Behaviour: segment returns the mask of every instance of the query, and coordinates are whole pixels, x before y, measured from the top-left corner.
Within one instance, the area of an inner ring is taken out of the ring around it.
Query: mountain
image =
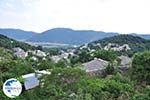
[[[118,35],[118,33],[108,33],[100,31],[84,30],[74,30],[66,28],[55,28],[44,32],[40,34],[38,34],[29,39],[28,41],[33,42],[48,42],[55,43],[70,44],[78,45],[91,42],[92,41],[94,41],[98,39],[102,39],[108,37],[115,36],[113,35]]]
[[[33,49],[37,48],[26,43],[20,42],[13,39],[11,39],[3,35],[0,35],[0,47],[7,48],[8,49],[12,49],[16,47],[19,47],[23,49],[24,50]]]
[[[143,34],[145,35],[140,34],[139,36],[145,39],[150,40],[150,35],[148,34]]]
[[[68,44],[79,45],[91,42],[97,40],[102,39],[107,37],[111,37],[117,35],[118,35],[118,33],[110,32],[95,31],[91,30],[74,30],[67,28],[53,28],[55,29],[51,29],[38,34],[36,32],[20,30],[21,29],[0,29],[0,34],[4,35],[10,38],[17,40],[22,40],[30,42],[46,42],[62,44]],[[141,34],[131,33],[131,35],[136,36],[142,37],[142,38],[146,39],[150,39],[150,35],[148,34],[144,34],[146,35]]]
[[[10,38],[17,40],[26,40],[30,38],[36,34],[35,32],[27,31],[22,30],[18,29],[0,29],[0,34],[4,35]]]
[[[149,40],[145,40],[145,39],[138,36],[129,35],[127,34],[128,35],[122,34],[124,35],[119,35],[107,38],[103,38],[105,39],[95,41],[95,43],[100,43],[104,44],[111,43],[116,43],[120,45],[125,44],[135,44],[133,45],[138,44],[143,44],[147,42]]]
[[[134,36],[138,36],[145,39],[150,40],[150,34],[142,34],[130,33],[130,34]]]
[[[128,35],[118,35],[116,36],[111,37],[107,38],[106,38],[92,42],[88,44],[88,47],[91,48],[97,48],[101,47],[104,48],[109,45],[111,44],[109,43],[113,44],[112,47],[116,45],[123,46],[121,45],[126,45],[126,44],[132,49],[129,51],[138,52],[136,51],[150,50],[150,40],[147,40],[138,36]],[[99,45],[100,43],[100,46]]]

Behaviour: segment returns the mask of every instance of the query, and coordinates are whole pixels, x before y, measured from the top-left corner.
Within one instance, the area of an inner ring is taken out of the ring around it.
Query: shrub
[[[132,62],[132,75],[131,73],[132,77],[133,78],[139,81],[140,82],[147,82],[145,83],[150,84],[150,51],[146,51],[142,53],[139,53],[135,54]]]

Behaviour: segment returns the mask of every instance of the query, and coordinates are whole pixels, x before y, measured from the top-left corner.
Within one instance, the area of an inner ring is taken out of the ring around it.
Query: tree
[[[114,64],[111,64],[109,63],[105,70],[106,74],[114,74],[115,73],[115,69],[113,65]]]
[[[83,51],[80,53],[79,54],[79,62],[84,63],[89,61],[93,59],[93,58],[90,54],[89,52]]]
[[[40,99],[48,98],[49,99],[55,100],[62,99],[66,100],[68,97],[69,99],[69,95],[77,91],[74,91],[72,90],[74,86],[73,84],[77,82],[77,81],[81,79],[85,76],[85,72],[81,70],[78,68],[53,68],[51,71],[51,75],[46,75],[41,78],[40,87],[34,92],[37,92],[37,95],[39,95]]]
[[[68,63],[66,59],[62,59],[56,63],[55,66],[56,67],[63,68],[68,67],[68,64],[66,63]]]
[[[135,54],[132,62],[132,75],[131,73],[132,77],[133,78],[139,81],[140,82],[145,82],[149,84],[150,84],[150,51],[146,51],[142,53],[139,53]]]
[[[94,55],[95,57],[100,58],[104,60],[106,60],[112,62],[117,59],[117,53],[115,51],[109,50],[110,51],[104,50],[99,50],[95,52]]]
[[[54,67],[54,62],[53,61],[43,60],[42,61],[38,61],[40,62],[34,67],[38,70],[42,70],[51,69]]]
[[[36,49],[39,50],[43,50],[42,46],[37,46]]]

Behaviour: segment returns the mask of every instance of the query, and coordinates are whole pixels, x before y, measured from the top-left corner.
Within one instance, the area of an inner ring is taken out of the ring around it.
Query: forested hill
[[[115,36],[107,38],[101,40],[95,41],[95,43],[99,43],[98,42],[103,44],[112,43],[116,43],[121,45],[124,44],[144,44],[148,42],[150,42],[149,40],[146,40],[140,37],[131,35],[119,35]]]
[[[15,47],[19,47],[25,50],[31,49],[35,49],[36,48],[26,43],[20,42],[9,38],[3,35],[0,35],[0,47],[5,47],[3,48],[11,49]]]
[[[131,50],[135,51],[139,51],[143,50],[150,49],[150,40],[146,40],[140,37],[131,35],[118,35],[116,36],[115,36],[107,38],[100,40],[99,40],[89,43],[89,47],[98,46],[95,44],[101,44],[102,48],[103,47],[109,44],[110,43],[114,43],[120,45],[128,44],[130,46]]]

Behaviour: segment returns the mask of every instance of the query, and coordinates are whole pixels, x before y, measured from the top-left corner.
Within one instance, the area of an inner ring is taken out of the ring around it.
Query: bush
[[[146,51],[142,53],[139,53],[135,54],[132,62],[132,74],[131,74],[133,79],[135,79],[140,82],[147,82],[145,83],[150,84],[150,51]]]
[[[108,64],[108,65],[105,70],[106,74],[114,74],[116,72],[114,67],[113,64]]]
[[[95,52],[94,55],[95,57],[100,58],[104,60],[105,60],[109,61],[113,63],[113,61],[117,59],[117,53],[115,51],[109,50],[111,51],[103,50],[99,50]]]

